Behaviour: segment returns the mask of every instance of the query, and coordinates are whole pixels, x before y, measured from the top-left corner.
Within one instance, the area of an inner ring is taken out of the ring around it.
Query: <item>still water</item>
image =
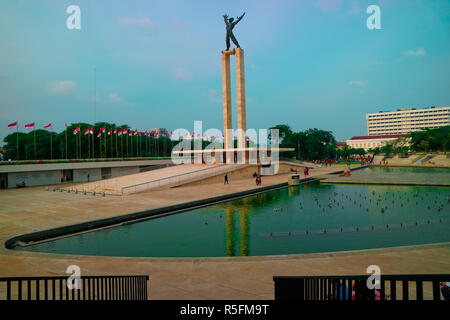
[[[145,257],[199,257],[273,255],[350,250],[433,243],[450,241],[450,187],[367,185],[338,185],[313,182],[297,187],[290,187],[154,219],[68,237],[27,247],[23,250],[58,253],[112,256]]]

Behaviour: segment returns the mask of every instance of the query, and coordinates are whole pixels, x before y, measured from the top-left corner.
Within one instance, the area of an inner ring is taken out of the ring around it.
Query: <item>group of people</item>
[[[253,175],[253,176],[255,179],[256,185],[259,186],[260,186],[262,182],[261,177],[261,175],[256,173],[256,171]],[[224,184],[229,184],[229,180],[228,175],[227,173],[224,177]]]
[[[326,159],[322,161],[321,162],[321,167],[325,166],[326,168],[329,164],[330,167],[332,164],[332,160],[330,159]]]
[[[259,186],[261,185],[261,175],[256,173],[256,171],[253,175],[253,176],[255,179],[256,185]]]

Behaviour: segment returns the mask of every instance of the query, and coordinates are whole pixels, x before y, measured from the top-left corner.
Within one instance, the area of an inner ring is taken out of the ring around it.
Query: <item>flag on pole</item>
[[[127,128],[126,128],[122,130],[122,134],[127,134]]]
[[[93,126],[91,126],[90,131],[89,133],[92,134],[94,133],[93,128]]]
[[[112,130],[111,128],[108,132],[108,135],[111,135],[112,134]]]
[[[73,130],[73,134],[76,135],[80,130],[80,125],[79,125]]]
[[[141,136],[141,131],[140,132],[139,130],[138,135]]]
[[[18,126],[18,122],[13,122],[15,123],[12,123],[8,125],[8,129],[12,129],[17,127]]]
[[[25,124],[25,128],[28,129],[34,129],[35,125],[34,121],[33,123],[27,124]]]
[[[122,134],[122,130],[119,130],[117,134],[119,136],[123,135]]]
[[[117,128],[114,129],[114,134],[117,134]]]
[[[100,130],[98,133],[97,138],[101,136],[102,131]]]
[[[90,133],[90,128],[89,128],[85,130],[84,135],[86,135]]]
[[[102,133],[105,133],[106,127],[104,127],[100,129]]]
[[[49,125],[42,127],[45,129],[50,129],[51,127],[51,123],[47,124]]]
[[[132,136],[132,132],[131,131],[127,134],[130,136]]]
[[[67,123],[65,123],[65,127],[67,128]]]
[[[137,135],[138,130],[136,128],[133,134],[136,135]]]

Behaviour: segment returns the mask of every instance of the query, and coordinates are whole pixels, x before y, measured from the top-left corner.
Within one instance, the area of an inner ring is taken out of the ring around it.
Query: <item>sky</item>
[[[1,0],[0,6],[0,140],[9,134],[8,124],[19,120],[19,131],[25,131],[24,123],[35,122],[38,129],[51,122],[55,131],[63,131],[65,123],[105,121],[143,130],[158,127],[193,130],[195,120],[203,120],[203,129],[223,128],[221,50],[225,50],[225,26],[222,15],[239,16],[246,11],[245,16],[233,31],[245,54],[245,76],[248,128],[267,128],[279,124],[288,124],[295,131],[317,128],[332,131],[338,140],[366,134],[365,113],[412,107],[449,106],[450,97],[450,1],[389,0],[377,1],[354,0],[278,1],[253,0],[237,1],[193,0],[189,1],[113,0]],[[368,30],[366,9],[370,5],[379,5],[381,12],[381,29]],[[68,30],[66,8],[75,4],[81,9],[81,29]],[[237,128],[236,83],[235,64],[232,58],[233,125]],[[96,109],[94,113],[94,68],[96,76]]]

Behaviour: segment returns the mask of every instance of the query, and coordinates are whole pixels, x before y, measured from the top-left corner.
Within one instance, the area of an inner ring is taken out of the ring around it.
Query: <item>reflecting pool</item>
[[[197,257],[274,255],[364,249],[450,241],[450,187],[369,185],[345,185],[323,184],[317,181],[296,187],[290,187],[162,217],[67,237],[23,248],[32,251],[73,254],[138,257]]]

